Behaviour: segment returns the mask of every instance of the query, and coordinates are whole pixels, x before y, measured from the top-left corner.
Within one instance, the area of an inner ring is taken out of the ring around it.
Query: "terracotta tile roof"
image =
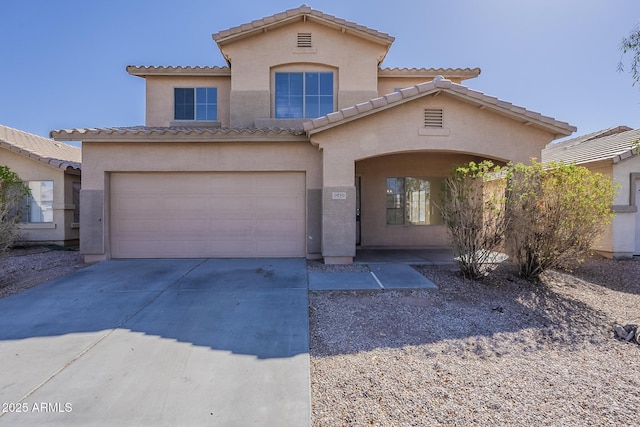
[[[465,79],[477,77],[481,72],[480,68],[476,67],[476,68],[410,68],[387,68],[379,69],[378,74],[379,77],[425,77],[433,79],[436,76],[441,75],[447,77],[453,77]]]
[[[461,98],[466,101],[480,105],[529,124],[535,125],[551,131],[559,136],[568,136],[577,129],[573,126],[541,114],[471,89],[463,85],[454,83],[438,75],[433,81],[419,84],[354,106],[343,109],[304,123],[304,129],[310,135],[353,120],[370,115],[409,101],[438,92],[445,92]]]
[[[151,75],[171,75],[194,76],[231,76],[231,71],[229,67],[211,66],[138,66],[130,65],[125,68],[130,75],[145,77]]]
[[[289,21],[304,17],[342,28],[368,38],[376,40],[390,46],[394,42],[394,37],[370,28],[315,10],[305,4],[297,8],[292,9],[225,30],[213,34],[212,37],[219,45],[233,39],[264,30],[269,27],[276,26]]]
[[[224,128],[189,126],[155,127],[136,126],[132,127],[116,127],[58,130],[52,131],[51,136],[56,139],[65,140],[92,141],[122,141],[145,140],[156,137],[169,141],[172,137],[180,136],[181,140],[214,141],[230,140],[237,136],[241,138],[257,138],[261,139],[277,137],[292,137],[297,140],[306,140],[306,133],[301,129],[271,128]]]
[[[80,148],[59,142],[33,134],[1,125],[0,126],[0,147],[4,148],[56,168],[63,169],[71,168],[80,170],[82,158]]]
[[[581,164],[605,160],[610,160],[616,163],[635,155],[634,142],[640,139],[640,129],[633,130],[625,126],[618,126],[620,127],[611,128],[600,131],[555,144],[548,145],[542,152],[542,161],[546,163],[549,162],[560,162]]]

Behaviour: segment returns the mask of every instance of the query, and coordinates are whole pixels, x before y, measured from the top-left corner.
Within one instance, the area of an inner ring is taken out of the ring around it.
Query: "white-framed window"
[[[317,72],[275,72],[275,118],[315,118],[334,112],[334,72]]]
[[[31,181],[25,182],[30,190],[30,194],[25,196],[23,205],[21,222],[28,223],[53,223],[53,189],[54,185],[52,180],[46,180],[44,181]]]
[[[390,177],[386,179],[386,221],[387,225],[428,225],[443,224],[441,211],[437,208],[437,203],[440,196],[442,178],[408,177]]]
[[[217,87],[196,87],[194,88],[174,88],[174,119],[177,120],[213,121],[217,120]]]

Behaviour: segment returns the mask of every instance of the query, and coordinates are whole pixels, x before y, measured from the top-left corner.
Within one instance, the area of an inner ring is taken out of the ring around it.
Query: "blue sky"
[[[640,128],[640,88],[632,86],[631,74],[617,72],[620,42],[640,21],[640,3],[636,0],[541,0],[529,1],[505,0],[396,0],[392,2],[375,0],[303,0],[313,8],[388,33],[397,38],[382,67],[481,67],[481,76],[463,83],[474,89],[577,126],[575,136],[618,125]],[[0,67],[0,123],[44,136],[54,129],[143,125],[144,121],[144,80],[127,74],[126,65],[226,65],[211,37],[213,33],[301,5],[304,1],[133,0],[1,0]]]

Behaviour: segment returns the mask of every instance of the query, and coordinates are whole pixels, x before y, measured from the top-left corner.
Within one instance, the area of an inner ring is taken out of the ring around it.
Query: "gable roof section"
[[[548,145],[542,152],[542,161],[546,163],[551,162],[560,162],[581,164],[607,160],[617,163],[635,155],[634,142],[640,139],[640,129],[633,130],[625,126],[619,126],[619,127],[607,129],[556,144]]]
[[[445,92],[482,108],[486,108],[519,121],[527,125],[537,126],[553,133],[557,136],[568,136],[577,129],[573,126],[513,104],[471,89],[463,85],[457,84],[438,75],[433,81],[419,84],[354,106],[343,109],[304,123],[304,129],[309,136],[369,115],[374,114],[407,102],[426,96]]]
[[[69,168],[80,170],[82,158],[80,148],[59,142],[33,134],[1,125],[0,126],[0,147],[4,148],[48,165],[49,166],[65,170]]]
[[[221,49],[227,43],[276,28],[298,20],[310,20],[326,26],[335,28],[385,46],[387,51],[395,39],[394,37],[370,28],[313,9],[306,5],[280,13],[212,34],[212,37]]]

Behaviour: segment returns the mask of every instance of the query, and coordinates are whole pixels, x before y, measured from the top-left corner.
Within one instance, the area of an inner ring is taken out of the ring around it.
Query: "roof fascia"
[[[160,133],[152,131],[147,133],[128,133],[84,132],[80,130],[75,130],[71,131],[56,131],[52,132],[52,137],[57,140],[78,141],[85,143],[89,142],[108,143],[142,143],[147,142],[170,143],[214,143],[237,142],[308,142],[308,137],[304,134],[299,135],[272,133],[249,133],[239,132],[219,134],[201,133],[193,132],[186,134],[164,133]]]

